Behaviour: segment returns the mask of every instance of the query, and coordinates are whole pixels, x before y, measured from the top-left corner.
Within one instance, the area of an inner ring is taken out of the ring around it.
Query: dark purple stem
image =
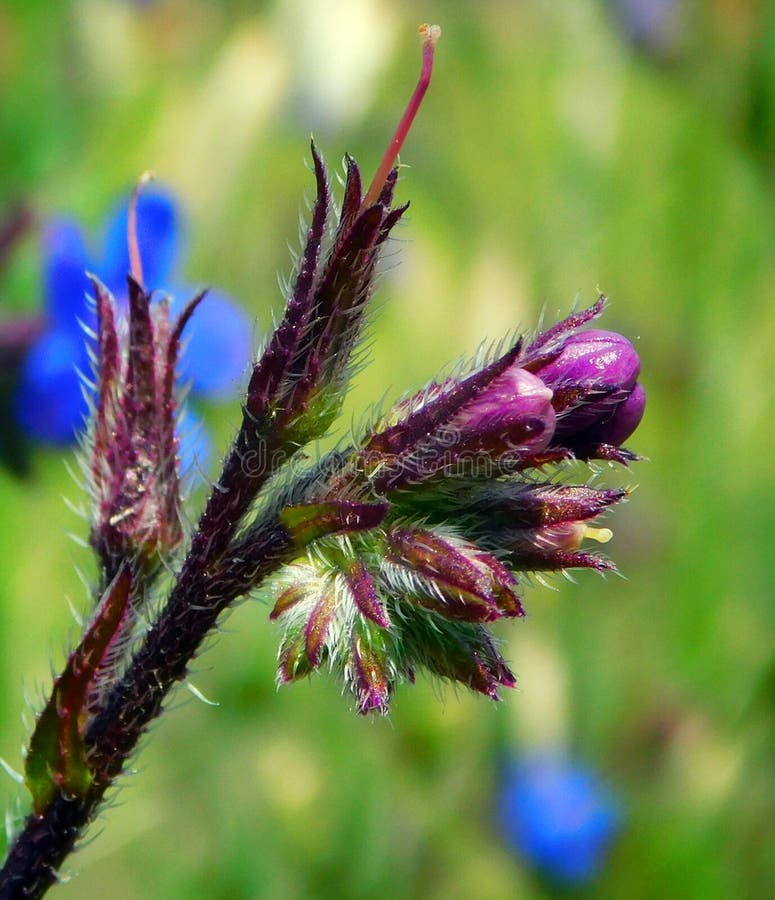
[[[0,875],[0,900],[17,900],[42,897],[49,887],[58,881],[58,871],[63,861],[73,849],[76,841],[91,818],[102,796],[80,800],[69,799],[60,794],[54,798],[42,816],[30,815],[26,821],[24,829],[19,833],[10,850]]]
[[[0,899],[41,897],[58,878],[58,869],[98,810],[107,789],[122,770],[150,723],[160,714],[165,697],[178,681],[185,679],[189,664],[225,609],[298,551],[290,533],[280,522],[279,511],[290,505],[313,501],[325,482],[341,471],[345,462],[344,455],[332,452],[304,475],[300,475],[236,543],[215,538],[206,511],[169,599],[121,680],[117,683],[90,724],[84,740],[95,781],[86,797],[76,800],[57,794],[42,815],[30,815],[13,843],[0,874]],[[220,506],[220,513],[238,508],[242,501]],[[348,522],[331,524],[332,531],[348,530]]]
[[[58,793],[41,815],[30,815],[14,841],[0,875],[0,900],[41,897],[58,879],[58,870],[95,814],[112,780],[120,773],[149,724],[161,711],[163,702],[172,687],[186,676],[188,666],[223,610],[248,588],[245,579],[231,575],[229,571],[205,572],[189,557],[168,602],[127,671],[91,724],[86,736],[86,743],[96,779],[86,797],[72,800]],[[272,516],[255,532],[251,580],[262,578],[281,563],[292,547],[287,533]]]

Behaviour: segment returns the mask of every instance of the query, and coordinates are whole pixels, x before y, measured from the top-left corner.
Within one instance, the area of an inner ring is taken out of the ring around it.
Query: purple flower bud
[[[619,447],[636,430],[644,414],[646,403],[646,393],[642,384],[636,383],[628,397],[616,406],[611,416],[598,422],[585,436],[593,443],[601,443]]]
[[[519,546],[527,548],[535,548],[548,552],[555,550],[570,551],[579,549],[585,537],[605,544],[612,538],[612,532],[606,528],[593,528],[580,521],[567,521],[535,528],[520,529],[512,533],[515,543]]]
[[[324,434],[340,408],[349,371],[348,362],[362,329],[366,307],[372,293],[377,264],[383,245],[407,208],[391,206],[398,170],[385,175],[380,192],[371,201],[362,197],[360,171],[354,160],[348,158],[344,197],[337,229],[330,246],[324,241],[332,214],[326,169],[313,144],[312,153],[317,183],[317,197],[293,289],[284,316],[251,373],[245,407],[250,432],[255,432],[254,422],[264,423],[270,416],[276,434],[288,445],[300,445]]]
[[[631,343],[620,334],[599,330],[591,330],[570,336],[556,357],[536,372],[544,383],[556,389],[555,408],[561,413],[571,405],[566,399],[564,391],[569,389],[596,390],[600,392],[629,391],[634,385],[640,370],[640,361]],[[585,404],[582,415],[577,413],[572,424],[582,426],[593,422],[599,406],[592,402]],[[567,431],[572,423],[564,422],[557,425]],[[608,409],[608,405],[603,399],[601,408]]]
[[[539,378],[514,363],[521,349],[518,343],[503,356],[460,381],[450,379],[441,385],[435,384],[399,404],[386,419],[382,429],[369,436],[362,453],[363,466],[372,477],[373,487],[380,493],[407,483],[425,480],[439,473],[458,473],[485,464],[491,474],[521,459],[534,456],[547,448],[552,438],[555,422],[551,391]]]
[[[383,634],[362,620],[357,623],[353,633],[350,664],[348,668],[350,687],[356,698],[358,711],[362,716],[375,712],[385,715],[389,710],[389,703],[392,690],[392,680],[389,674],[390,668],[389,657]]]
[[[505,527],[524,528],[546,526],[591,519],[601,513],[605,508],[622,500],[628,495],[625,489],[602,490],[587,486],[558,484],[551,482],[538,482],[530,484],[500,481],[493,484],[478,485],[454,501],[460,500],[460,511],[466,509],[489,518],[497,530]]]
[[[594,329],[572,335],[565,341],[559,354],[550,362],[542,366],[538,374],[545,383],[552,386],[570,383],[613,384],[625,389],[633,386],[640,370],[640,361],[631,343],[623,336],[618,333]]]
[[[640,388],[639,398],[623,417],[622,426],[618,425],[608,432],[603,428],[593,441],[591,436],[602,423],[611,421],[620,405],[626,402],[633,392],[640,369],[640,360],[632,344],[620,334],[599,330],[590,330],[585,332],[571,334],[561,344],[557,351],[526,364],[544,383],[553,389],[553,406],[557,413],[555,435],[557,443],[570,445],[573,449],[584,444],[605,443],[619,443],[633,431],[645,404],[645,394]],[[583,433],[586,440],[576,438]],[[620,438],[614,442],[609,437]]]
[[[378,593],[376,585],[365,564],[360,560],[354,560],[345,569],[343,573],[345,582],[356,606],[361,614],[382,628],[390,627],[390,620]]]
[[[460,443],[465,446],[483,447],[494,444],[512,445],[517,443],[523,450],[537,451],[546,448],[552,439],[555,422],[555,414],[552,404],[552,391],[542,380],[519,366],[511,366],[461,409],[452,422],[452,428],[460,428]]]
[[[308,617],[305,628],[305,652],[311,666],[316,669],[321,661],[329,631],[337,611],[336,597],[333,583],[325,584],[318,598]]]
[[[456,679],[467,684],[469,688],[485,695],[494,701],[499,701],[498,688],[502,687],[515,688],[517,683],[515,676],[499,656],[494,660],[481,654],[474,649],[469,656],[470,667],[467,672],[463,668],[455,673]]]
[[[517,680],[499,653],[492,639],[483,626],[467,626],[472,629],[469,633],[455,633],[450,627],[437,636],[427,633],[421,648],[422,663],[432,672],[440,676],[462,684],[496,702],[500,699],[498,692],[499,687],[515,688]]]
[[[500,538],[509,545],[510,561],[521,570],[558,570],[572,568],[591,568],[599,572],[616,570],[615,565],[609,560],[597,554],[580,550],[583,540],[588,539],[606,544],[613,536],[610,529],[592,527],[581,521],[568,520],[531,528],[505,529]]]
[[[305,646],[306,642],[304,628],[287,631],[281,646],[278,659],[277,676],[276,676],[278,684],[287,684],[302,678],[311,673],[313,668],[307,656]]]

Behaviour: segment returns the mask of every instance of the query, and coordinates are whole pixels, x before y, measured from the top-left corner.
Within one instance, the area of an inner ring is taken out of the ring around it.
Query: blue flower
[[[179,447],[178,452],[180,474],[184,485],[190,485],[199,481],[200,476],[207,473],[213,461],[213,449],[209,433],[204,422],[188,404],[178,426]]]
[[[660,56],[668,55],[676,49],[681,37],[681,20],[684,13],[682,0],[613,0],[613,11],[627,37],[637,46],[647,52]]]
[[[534,867],[554,880],[567,885],[578,885],[590,882],[603,866],[611,842],[621,828],[621,808],[616,798],[601,782],[597,774],[581,763],[554,753],[532,755],[510,762],[505,773],[498,804],[499,827],[505,840]]]
[[[78,223],[66,217],[51,221],[44,236],[44,295],[48,329],[30,348],[22,365],[13,406],[18,425],[28,436],[42,443],[63,446],[70,444],[82,428],[89,409],[81,376],[90,374],[89,340],[83,328],[94,329],[95,315],[87,298],[92,290],[86,272],[91,272],[101,279],[121,304],[126,302],[126,277],[130,267],[127,239],[128,199],[108,218],[102,252],[93,253]],[[251,322],[243,310],[224,293],[210,291],[187,327],[185,350],[180,364],[183,384],[190,384],[192,398],[221,400],[233,394],[246,368],[251,352]],[[137,207],[137,232],[145,286],[149,289],[173,295],[172,314],[180,310],[195,291],[176,280],[176,263],[180,258],[183,241],[181,215],[175,200],[167,191],[154,187],[141,192]]]

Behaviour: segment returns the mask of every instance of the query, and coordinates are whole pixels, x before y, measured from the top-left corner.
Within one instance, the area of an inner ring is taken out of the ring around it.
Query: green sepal
[[[306,638],[304,621],[294,627],[287,630],[281,646],[278,659],[277,676],[277,684],[286,684],[311,674],[314,668],[309,659],[306,652]]]
[[[64,670],[55,682],[52,693],[37,721],[30,743],[25,764],[25,782],[32,795],[34,812],[40,815],[58,793],[73,797],[85,797],[96,776],[90,767],[84,742],[89,692],[111,642],[116,638],[126,620],[130,607],[132,580],[129,569],[123,568],[106,590],[94,618],[79,645],[70,656]]]
[[[329,387],[319,391],[307,400],[304,409],[283,425],[283,438],[291,443],[301,447],[324,436],[335,422],[340,412],[343,401],[343,392],[334,388]]]
[[[280,523],[289,533],[296,548],[302,548],[314,541],[331,534],[362,531],[376,527],[383,521],[390,506],[385,503],[363,503],[333,500],[319,503],[303,504],[285,507],[279,515]]]

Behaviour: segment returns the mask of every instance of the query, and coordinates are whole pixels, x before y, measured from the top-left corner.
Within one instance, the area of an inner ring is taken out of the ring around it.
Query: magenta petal
[[[619,446],[632,435],[642,420],[646,404],[646,395],[645,388],[637,382],[628,398],[618,405],[609,419],[600,423],[590,430],[588,437],[590,442],[608,444],[614,446]]]

